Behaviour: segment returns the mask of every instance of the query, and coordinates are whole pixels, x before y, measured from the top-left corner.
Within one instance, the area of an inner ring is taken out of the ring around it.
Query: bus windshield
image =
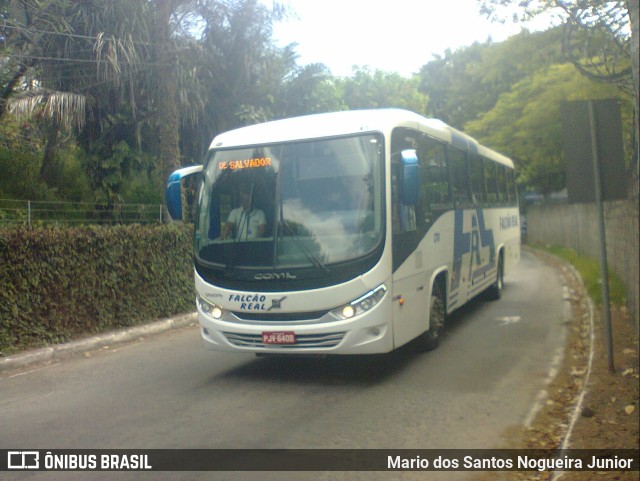
[[[199,195],[195,242],[196,261],[204,265],[232,270],[303,269],[321,275],[333,265],[357,259],[372,253],[382,241],[384,229],[383,160],[383,138],[377,134],[359,135],[228,149],[212,150],[205,164],[203,182]]]

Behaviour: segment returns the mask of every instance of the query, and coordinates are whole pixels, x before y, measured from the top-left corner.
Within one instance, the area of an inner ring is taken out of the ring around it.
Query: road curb
[[[108,346],[129,342],[147,336],[159,334],[164,332],[189,326],[197,322],[197,312],[191,313],[157,321],[147,324],[105,333],[85,339],[70,342],[0,358],[0,373],[30,366],[30,365],[46,363]]]
[[[570,411],[565,430],[562,436],[560,449],[564,450],[570,447],[573,430],[577,421],[580,416],[584,404],[584,400],[590,385],[593,365],[593,361],[595,354],[595,313],[594,304],[586,289],[583,278],[577,269],[569,262],[557,256],[538,248],[527,247],[531,252],[536,254],[546,260],[554,260],[566,269],[569,273],[577,282],[582,292],[580,293],[586,305],[587,315],[583,320],[589,326],[589,336],[588,353],[586,361],[586,372],[581,384],[579,391],[573,404],[573,409]],[[559,479],[563,475],[564,471],[552,471],[552,481]]]

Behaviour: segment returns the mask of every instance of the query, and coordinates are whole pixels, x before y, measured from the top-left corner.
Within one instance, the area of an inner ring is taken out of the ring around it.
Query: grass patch
[[[581,255],[572,249],[566,247],[554,246],[542,246],[538,245],[537,247],[566,261],[573,265],[580,274],[589,295],[594,302],[598,305],[602,305],[601,269],[599,260],[595,260]],[[609,294],[611,303],[620,306],[625,305],[627,297],[626,293],[626,289],[622,281],[617,274],[609,269],[608,273],[609,279]]]

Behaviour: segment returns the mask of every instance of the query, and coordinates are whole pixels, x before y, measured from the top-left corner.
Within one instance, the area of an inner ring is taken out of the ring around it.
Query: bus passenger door
[[[427,302],[428,296],[426,275],[422,268],[422,251],[416,251],[400,270],[394,273],[393,284],[393,314],[394,348],[399,347],[420,335],[426,329]]]
[[[393,315],[394,347],[399,347],[422,333],[426,326],[426,312],[428,295],[425,291],[426,275],[424,271],[423,253],[419,245],[425,233],[418,226],[419,218],[416,214],[419,207],[420,177],[418,156],[414,149],[405,149],[400,151],[396,157],[392,157],[392,220],[393,242],[393,296],[394,302]]]

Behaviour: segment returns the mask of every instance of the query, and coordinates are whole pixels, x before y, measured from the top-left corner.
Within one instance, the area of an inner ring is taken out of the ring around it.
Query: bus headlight
[[[350,303],[335,309],[332,312],[334,315],[343,320],[352,318],[365,312],[371,309],[382,300],[387,290],[386,286],[383,284]]]
[[[216,319],[220,319],[222,317],[223,311],[221,307],[215,304],[210,302],[201,296],[197,295],[196,299],[198,306],[203,313]]]

